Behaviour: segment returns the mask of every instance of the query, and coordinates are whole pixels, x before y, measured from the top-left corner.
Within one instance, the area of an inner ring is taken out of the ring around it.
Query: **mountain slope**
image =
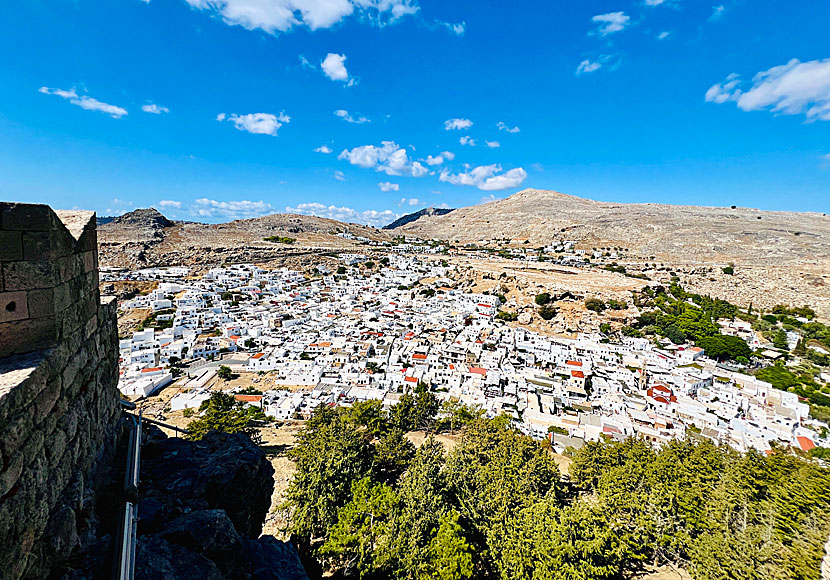
[[[459,209],[442,216],[426,216],[396,229],[395,233],[467,243],[494,245],[505,238],[522,247],[541,247],[557,241],[574,240],[578,249],[624,248],[622,262],[632,265],[651,276],[655,273],[647,270],[646,262],[662,264],[661,272],[671,269],[694,291],[728,298],[745,305],[753,301],[757,307],[777,303],[810,304],[830,317],[830,215],[816,213],[772,212],[746,208],[683,206],[660,204],[629,204],[594,201],[552,191],[528,189],[502,200]],[[725,275],[720,269],[728,263],[735,263],[735,275]]]
[[[545,245],[558,240],[575,240],[581,248],[623,246],[642,256],[661,256],[694,259],[764,263],[779,263],[830,256],[830,216],[815,213],[771,212],[745,208],[722,208],[657,204],[628,204],[594,201],[551,191],[528,189],[502,200],[456,210],[445,216],[427,216],[400,228],[399,232],[466,243],[502,239],[528,239],[532,246]]]
[[[392,239],[390,234],[369,226],[341,222],[331,219],[292,214],[278,214],[217,224],[208,224],[189,222],[172,222],[154,208],[137,210],[99,226],[98,235],[101,264],[105,266],[132,267],[143,267],[159,265],[214,263],[228,261],[260,261],[287,254],[305,252],[311,248],[319,250],[353,248],[355,243],[336,236],[342,232],[349,232],[356,236],[379,240]],[[291,245],[264,241],[271,236],[295,238]]]

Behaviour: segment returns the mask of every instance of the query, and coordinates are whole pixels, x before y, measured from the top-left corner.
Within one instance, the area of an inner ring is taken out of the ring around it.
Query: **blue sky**
[[[830,1],[806,0],[785,7],[771,0],[514,1],[336,0],[24,0],[6,5],[0,31],[0,175],[2,199],[93,209],[106,216],[152,205],[177,218],[216,222],[288,210],[378,225],[421,207],[471,205],[533,186],[606,201],[745,206],[785,210],[830,212]]]

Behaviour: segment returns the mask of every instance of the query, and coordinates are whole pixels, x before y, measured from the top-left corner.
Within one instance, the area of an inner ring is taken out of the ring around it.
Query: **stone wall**
[[[111,468],[119,416],[117,323],[115,298],[100,298],[98,288],[96,220],[93,212],[55,212],[45,205],[0,203],[0,579],[42,578],[61,567],[78,542],[95,497],[94,479]]]

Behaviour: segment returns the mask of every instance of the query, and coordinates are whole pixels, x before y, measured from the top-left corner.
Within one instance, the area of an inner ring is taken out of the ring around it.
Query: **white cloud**
[[[169,109],[166,107],[160,106],[156,104],[150,103],[151,104],[146,104],[142,106],[142,111],[152,114],[156,114],[169,113]]]
[[[790,115],[804,114],[808,121],[830,121],[830,59],[801,62],[797,59],[792,59],[787,64],[774,67],[756,74],[752,81],[752,87],[745,91],[740,88],[741,82],[738,75],[731,73],[723,83],[714,85],[707,90],[705,97],[706,101],[720,104],[733,100],[742,111],[770,110],[775,113]]]
[[[732,100],[736,100],[740,94],[740,90],[736,88],[741,82],[738,75],[734,73],[729,75],[723,83],[715,84],[708,89],[705,95],[706,102],[714,102],[720,104]]]
[[[278,130],[282,125],[290,122],[290,117],[283,112],[278,115],[263,113],[257,113],[242,115],[232,114],[228,115],[221,113],[215,118],[220,122],[227,120],[233,123],[236,128],[241,131],[246,131],[250,133],[276,136]]]
[[[477,144],[476,143],[475,139],[474,139],[469,136],[462,136],[459,140],[459,144],[466,146],[474,146]]]
[[[182,205],[181,201],[167,200],[161,200],[158,205],[162,208],[168,209],[181,209]]]
[[[658,6],[664,3],[666,1],[664,0],[645,0],[645,4],[648,6]]]
[[[353,165],[365,168],[373,168],[388,175],[409,175],[413,177],[422,177],[428,173],[428,169],[418,162],[410,161],[407,152],[393,141],[383,141],[380,146],[369,145],[359,146],[350,150],[346,149],[339,154],[338,159],[347,161]]]
[[[471,120],[464,118],[453,118],[445,121],[445,130],[461,130],[470,128],[474,124]]]
[[[663,31],[658,34],[656,38],[659,40],[663,40],[669,37],[672,34],[668,31]]]
[[[418,161],[413,161],[410,170],[410,174],[414,177],[421,177],[429,173],[429,170],[425,167]]]
[[[497,197],[493,194],[491,194],[486,196],[482,196],[479,200],[479,204],[483,204],[492,202],[502,199]]]
[[[428,155],[425,161],[429,166],[433,166],[442,164],[444,162],[444,158],[440,155],[435,156],[429,155]]]
[[[334,112],[335,116],[339,117],[346,121],[350,123],[361,124],[369,122],[371,120],[361,115],[353,116],[346,110],[340,109]]]
[[[575,72],[576,76],[580,76],[592,73],[602,68],[608,71],[615,71],[620,67],[622,60],[619,54],[602,54],[594,61],[587,59],[581,61]]]
[[[489,141],[485,140],[485,143],[488,148],[499,148],[500,146],[500,142],[498,141]]]
[[[260,29],[271,34],[288,31],[296,26],[305,26],[312,30],[331,27],[353,13],[358,13],[377,26],[391,24],[408,15],[414,14],[420,10],[416,0],[186,0],[188,4],[194,8],[207,11],[222,18],[227,25],[237,25],[249,30]]]
[[[348,82],[351,86],[353,82],[349,75],[344,63],[346,59],[346,56],[342,54],[328,53],[326,57],[321,64],[321,69],[328,78],[334,81]]]
[[[497,123],[497,128],[501,131],[505,131],[509,133],[518,133],[520,132],[520,128],[518,126],[510,127],[505,123],[501,121]]]
[[[575,74],[578,76],[594,72],[602,67],[602,65],[600,62],[592,61],[586,59],[582,61],[578,66]]]
[[[345,181],[345,176],[343,172],[338,170],[334,171],[334,178],[339,181]]]
[[[463,36],[465,32],[466,26],[466,22],[453,23],[442,21],[436,21],[437,24],[445,28],[452,33],[458,36]]]
[[[121,215],[133,210],[135,207],[135,203],[129,200],[123,200],[118,198],[114,198],[109,202],[108,206],[105,210],[105,215]]]
[[[319,153],[328,154],[332,153],[333,151],[331,148],[324,144],[319,147],[314,149],[314,151]]]
[[[192,215],[204,218],[219,218],[229,220],[257,217],[273,213],[274,209],[271,205],[263,201],[251,201],[247,200],[233,201],[220,201],[203,198],[196,200],[189,210]]]
[[[369,210],[361,211],[346,207],[338,207],[334,205],[326,205],[316,202],[311,202],[307,203],[302,203],[295,207],[286,207],[285,212],[305,215],[309,215],[337,220],[339,221],[365,224],[377,227],[381,227],[397,219],[400,215],[388,210],[379,211],[375,210]]]
[[[517,187],[523,183],[528,175],[522,167],[515,168],[503,173],[501,165],[496,164],[473,167],[462,173],[452,174],[446,169],[439,176],[440,181],[458,185],[465,185],[474,186],[486,191],[495,191]]]
[[[382,182],[378,184],[381,191],[385,192],[396,191],[400,190],[399,184],[392,183],[388,181]]]
[[[114,118],[121,118],[129,113],[123,108],[106,103],[85,95],[79,96],[74,89],[66,90],[44,87],[39,88],[39,92],[45,94],[58,96],[69,101],[69,102],[86,110],[102,112],[107,114]]]
[[[725,13],[726,9],[724,5],[717,5],[713,7],[713,11],[709,18],[710,21],[714,21],[720,19]]]
[[[398,205],[400,207],[406,205],[413,206],[420,205],[421,201],[417,198],[401,198],[401,199]]]
[[[623,11],[609,13],[596,15],[592,17],[592,21],[600,25],[592,32],[601,36],[605,36],[612,33],[621,31],[629,25],[630,19]]]
[[[455,156],[456,155],[452,152],[448,151],[445,151],[441,153],[442,157],[447,160],[450,161],[454,160]]]

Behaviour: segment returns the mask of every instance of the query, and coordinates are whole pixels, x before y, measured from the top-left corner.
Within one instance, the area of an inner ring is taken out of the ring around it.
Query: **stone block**
[[[20,453],[11,457],[9,465],[0,475],[0,498],[3,498],[18,482],[22,473],[24,465],[23,457]]]
[[[40,394],[35,401],[35,413],[34,420],[36,424],[40,424],[49,412],[53,409],[58,398],[61,392],[61,382],[58,380],[52,380],[47,384],[45,389]]]
[[[55,237],[53,232],[45,231],[22,231],[23,257],[24,260],[29,261],[54,260],[57,256],[55,245]]]
[[[63,431],[57,430],[50,439],[50,443],[46,449],[48,462],[51,468],[55,468],[62,457],[66,449],[68,441],[66,435]]]
[[[27,297],[28,305],[28,312],[30,317],[35,318],[49,317],[55,315],[55,311],[54,288],[40,289],[30,290]]]
[[[88,273],[95,269],[95,256],[96,252],[92,251],[87,251],[82,253],[84,268],[84,272]]]
[[[36,289],[37,288],[49,288],[55,286],[56,274],[56,267],[54,262],[41,260],[39,261],[29,261],[9,262],[3,264],[4,289],[8,291]]]
[[[15,292],[0,292],[0,323],[21,320],[29,318],[29,311],[26,291],[17,291]]]
[[[47,347],[54,344],[58,337],[58,333],[55,318],[50,317],[31,319],[0,323],[0,357],[16,354],[29,352]]]
[[[11,203],[3,203],[0,207],[0,228],[4,230],[27,231],[48,231],[57,225],[57,221],[54,213],[48,205],[33,204]]]
[[[19,455],[23,442],[33,427],[33,417],[30,409],[23,409],[5,423],[2,430],[2,438],[0,438],[0,449],[4,457],[13,457]]]
[[[18,261],[23,259],[22,233],[18,231],[5,231],[0,231],[0,261]]]

